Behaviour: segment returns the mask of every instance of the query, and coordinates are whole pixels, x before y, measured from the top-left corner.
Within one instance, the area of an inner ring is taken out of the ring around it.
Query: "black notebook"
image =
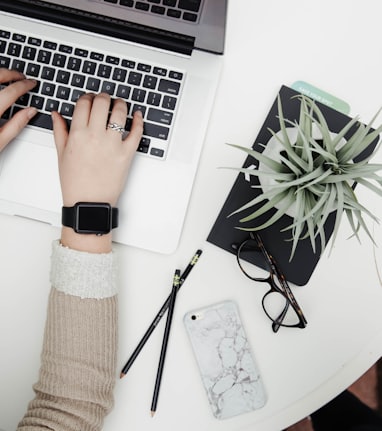
[[[281,230],[292,224],[292,218],[285,214],[284,216],[268,228],[258,231],[266,248],[273,256],[287,280],[297,285],[305,285],[310,278],[319,260],[321,253],[321,245],[318,237],[316,241],[316,250],[314,254],[309,238],[300,240],[293,257],[290,262],[292,243],[290,230],[282,232]],[[228,217],[233,212],[263,192],[260,188],[251,188],[243,173],[239,173],[235,182],[219,214],[208,237],[207,241],[229,252],[235,254],[232,244],[239,244],[250,236],[248,232],[236,228],[241,227],[245,228],[262,225],[276,210],[271,210],[259,218],[247,223],[240,223],[240,219],[253,212],[253,208]],[[277,97],[270,110],[252,148],[259,152],[263,151],[261,144],[266,144],[272,136],[268,128],[276,132],[280,130],[278,116]],[[293,96],[300,94],[286,86],[282,86],[279,93],[281,98],[284,117],[291,121],[298,121],[300,109],[300,99]],[[332,132],[337,133],[349,122],[351,118],[331,108],[316,102],[323,114]],[[324,228],[327,243],[334,229],[334,213],[328,219]],[[377,143],[376,139],[355,161],[361,160],[369,155]],[[249,155],[245,161],[243,167],[258,166],[258,161]],[[252,263],[263,268],[263,260],[259,254],[253,253]],[[257,177],[251,174],[250,179],[252,185],[259,184]],[[349,134],[355,133],[353,127]],[[347,222],[345,215],[342,222]]]

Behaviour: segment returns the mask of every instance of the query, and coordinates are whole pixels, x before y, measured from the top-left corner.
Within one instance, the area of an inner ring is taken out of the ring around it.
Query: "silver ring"
[[[116,123],[108,123],[107,128],[118,132],[122,135],[126,132],[125,128],[122,126]]]

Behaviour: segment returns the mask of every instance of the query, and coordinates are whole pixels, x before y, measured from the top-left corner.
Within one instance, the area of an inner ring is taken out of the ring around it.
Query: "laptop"
[[[130,106],[125,128],[131,127],[131,114],[138,109],[144,114],[144,134],[129,174],[126,187],[118,203],[121,223],[114,236],[117,242],[161,253],[169,254],[175,251],[179,242],[221,69],[224,46],[227,0],[12,0],[0,0],[0,66],[19,70],[39,81],[39,87],[20,99],[3,116],[3,122],[16,111],[30,105],[38,108],[39,113],[14,141],[0,155],[0,213],[24,217],[57,226],[61,225],[61,196],[50,114],[53,110],[59,111],[67,121],[69,126],[76,100],[85,92],[107,92],[113,97],[123,97]]]

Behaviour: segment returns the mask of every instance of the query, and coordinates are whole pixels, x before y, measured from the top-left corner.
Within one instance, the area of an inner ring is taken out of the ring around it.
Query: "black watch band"
[[[71,227],[76,233],[101,235],[109,233],[110,231],[118,226],[118,208],[113,208],[109,203],[79,202],[71,207],[62,207],[62,225],[66,227]]]

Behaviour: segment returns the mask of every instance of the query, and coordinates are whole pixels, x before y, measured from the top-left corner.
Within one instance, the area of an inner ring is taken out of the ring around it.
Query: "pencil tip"
[[[122,372],[120,374],[120,379],[122,379],[126,374]]]
[[[151,411],[151,416],[152,418],[155,414],[155,411]]]

